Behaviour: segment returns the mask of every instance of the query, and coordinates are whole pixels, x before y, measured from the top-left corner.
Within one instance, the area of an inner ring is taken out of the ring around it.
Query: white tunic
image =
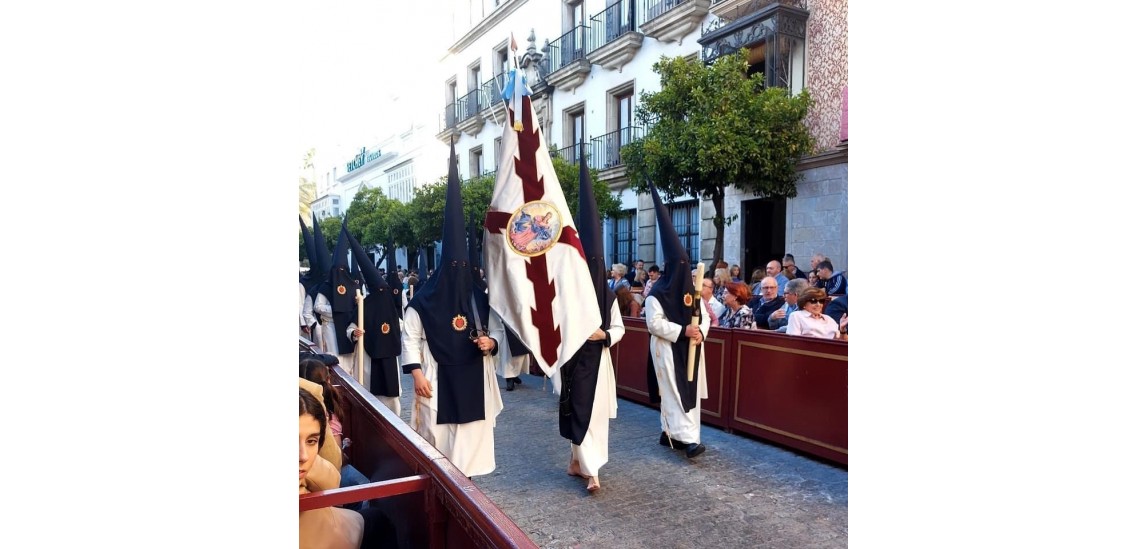
[[[650,342],[650,353],[657,378],[661,401],[661,418],[662,430],[672,438],[685,443],[700,443],[701,421],[701,400],[708,397],[708,391],[705,372],[704,345],[697,347],[695,373],[698,382],[695,406],[689,412],[685,412],[676,386],[676,377],[671,343],[676,342],[682,331],[683,325],[670,321],[665,315],[661,305],[656,298],[651,296],[646,299],[646,317],[647,327],[651,335]],[[705,307],[701,307],[701,321],[699,327],[702,331],[703,339],[707,335],[710,327],[710,319]]]
[[[494,357],[488,356],[483,359],[484,380],[485,419],[462,424],[437,424],[437,416],[439,391],[437,373],[437,362],[432,355],[419,314],[415,308],[407,308],[404,315],[401,364],[420,363],[423,375],[430,384],[432,396],[428,399],[414,394],[414,408],[411,414],[411,427],[439,450],[467,477],[492,473],[495,468],[494,437],[495,420],[503,405],[494,370]],[[492,338],[498,341],[498,353],[507,352],[500,336],[501,325],[496,315],[491,315],[492,325],[490,329]]]
[[[323,352],[337,357],[341,368],[355,378],[355,366],[353,362],[353,353],[340,354],[336,337],[347,337],[350,342],[349,334],[338,334],[333,321],[333,308],[327,297],[322,293],[318,293],[313,307],[314,311],[319,313],[323,323],[322,330]]]
[[[529,361],[530,355],[526,354],[512,357],[509,345],[506,338],[499,339],[499,352],[496,360],[498,377],[499,376],[505,379],[521,376],[520,375],[529,373]],[[491,310],[491,318],[497,316],[495,312]]]
[[[400,398],[402,394],[402,388],[400,382],[399,392],[399,396],[394,397],[390,397],[383,395],[375,395],[383,404],[394,412],[396,416],[401,416],[401,403]],[[364,374],[363,381],[363,387],[369,391],[371,387],[372,365],[372,357],[368,354],[364,353],[363,360]],[[353,366],[353,371],[357,371],[359,347],[356,343],[353,353],[351,355],[351,362]],[[353,331],[359,328],[355,322],[351,322],[348,326],[346,336],[354,342]],[[401,366],[396,363],[395,367],[398,371],[398,375],[401,380]],[[385,375],[380,370],[379,375]]]
[[[595,390],[590,421],[584,438],[581,445],[571,445],[573,456],[579,464],[583,476],[598,476],[599,468],[608,461],[608,449],[609,419],[617,418],[616,382],[609,347],[603,346]],[[611,307],[611,321],[608,331],[611,347],[617,344],[625,333],[625,328],[617,301]],[[553,377],[560,378],[559,373]]]

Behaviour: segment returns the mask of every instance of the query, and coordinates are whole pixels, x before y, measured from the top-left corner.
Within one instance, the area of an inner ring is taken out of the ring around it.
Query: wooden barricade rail
[[[709,398],[701,400],[702,422],[722,429],[751,435],[843,465],[848,466],[848,342],[796,336],[766,331],[711,327],[704,345]],[[649,355],[650,337],[644,319],[623,318],[627,333],[612,350],[616,373],[618,396],[651,407],[647,386],[647,360]]]
[[[340,368],[334,366],[332,382],[341,387],[348,400],[346,415],[342,420],[344,436],[352,441],[347,453],[350,463],[372,481],[368,484],[322,491],[300,496],[300,511],[369,500],[371,506],[385,509],[396,527],[400,540],[407,540],[410,547],[451,548],[529,548],[537,546],[528,536],[442,454]]]

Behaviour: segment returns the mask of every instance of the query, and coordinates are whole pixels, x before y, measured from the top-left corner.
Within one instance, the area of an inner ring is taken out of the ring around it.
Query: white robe
[[[582,476],[598,476],[599,468],[608,461],[609,420],[617,417],[616,381],[609,347],[603,346],[594,396],[590,421],[584,438],[581,445],[570,444],[573,458],[578,461]],[[617,301],[615,301],[611,310],[611,321],[608,331],[611,347],[617,344],[625,333],[625,328]],[[561,378],[557,373],[554,378]]]
[[[420,363],[423,375],[430,384],[432,396],[428,399],[415,394],[410,426],[439,450],[467,477],[492,473],[495,468],[494,431],[497,415],[501,412],[503,405],[494,369],[494,356],[488,356],[483,359],[485,419],[462,424],[437,424],[437,416],[439,391],[437,373],[437,365],[425,336],[421,318],[416,309],[408,307],[404,313],[401,364]],[[498,342],[498,353],[507,352],[500,336],[501,324],[496,315],[492,315],[491,337]]]
[[[323,322],[322,330],[323,352],[338,357],[339,365],[350,375],[355,378],[353,359],[353,353],[340,354],[336,337],[346,337],[350,341],[349,334],[338,334],[333,322],[333,310],[331,304],[326,296],[321,291],[318,295],[312,310],[319,313]]]
[[[708,397],[708,392],[705,369],[704,344],[697,347],[695,373],[698,382],[695,406],[688,413],[684,410],[676,386],[676,377],[671,343],[676,342],[684,326],[668,320],[658,299],[651,296],[646,299],[646,324],[651,335],[650,342],[650,350],[657,379],[661,400],[661,418],[662,430],[672,438],[685,443],[700,443],[701,421],[701,400]],[[710,326],[710,319],[705,307],[701,307],[701,321],[699,327],[702,331],[703,337],[707,336]]]
[[[514,356],[511,355],[510,347],[505,338],[499,340],[499,352],[496,360],[497,366],[497,375],[505,379],[516,377],[529,373],[529,353],[524,355]],[[492,309],[491,316],[498,316]]]
[[[315,319],[313,309],[313,301],[307,293],[304,285],[300,282],[299,286],[300,290],[300,335],[307,336],[301,329],[305,327],[309,327],[315,323]]]
[[[381,402],[395,413],[395,415],[401,417],[401,403],[400,398],[402,394],[402,388],[400,382],[399,391],[399,396],[393,397],[389,397],[381,395],[375,395]],[[364,353],[363,362],[364,371],[363,386],[369,393],[371,385],[372,365],[372,357],[368,354]],[[348,338],[355,342],[353,331],[359,328],[355,322],[351,322],[348,326],[346,333]],[[352,363],[357,370],[358,362],[358,346],[356,342],[355,350],[352,354]],[[401,366],[396,363],[396,369],[398,369],[399,380],[401,378]]]

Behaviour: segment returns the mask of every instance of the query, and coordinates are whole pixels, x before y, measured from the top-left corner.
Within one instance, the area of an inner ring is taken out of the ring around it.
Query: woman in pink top
[[[790,314],[786,334],[791,335],[801,335],[829,339],[846,339],[842,332],[847,326],[847,315],[843,315],[840,327],[833,318],[823,314],[824,305],[829,302],[824,289],[811,287],[802,292],[798,299],[797,305],[799,309]]]

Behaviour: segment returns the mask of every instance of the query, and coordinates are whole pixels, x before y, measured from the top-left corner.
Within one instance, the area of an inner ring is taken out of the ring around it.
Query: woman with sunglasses
[[[829,301],[825,290],[820,288],[810,287],[802,292],[798,298],[797,305],[799,309],[790,314],[786,333],[790,335],[801,335],[829,339],[847,339],[842,331],[847,329],[847,315],[843,316],[840,326],[832,317],[823,314],[824,306]]]

